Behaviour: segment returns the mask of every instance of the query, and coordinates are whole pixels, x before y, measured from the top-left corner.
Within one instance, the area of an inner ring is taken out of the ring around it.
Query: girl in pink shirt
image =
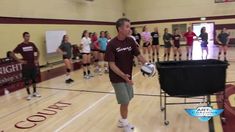
[[[143,41],[143,54],[145,55],[146,54],[146,50],[147,50],[149,58],[149,62],[151,62],[151,38],[152,40],[151,34],[148,30],[146,26],[143,27],[143,32],[141,33],[141,37]]]

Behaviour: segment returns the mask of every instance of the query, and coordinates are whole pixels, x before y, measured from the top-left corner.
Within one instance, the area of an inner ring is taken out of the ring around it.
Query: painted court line
[[[59,88],[45,87],[39,87],[37,88],[45,89],[49,89],[63,91],[72,91],[84,93],[91,93],[106,94],[115,94],[114,90],[113,92],[103,91],[99,91],[89,90],[79,89],[81,90],[73,89],[63,89]],[[133,95],[138,96],[154,96],[152,97],[161,96],[159,94],[155,94],[141,93],[136,93]],[[132,87],[135,89],[136,89],[136,87]]]
[[[54,131],[55,132],[59,132],[70,124],[75,120],[83,115],[87,112],[91,110],[93,108],[98,104],[104,100],[106,98],[112,94],[107,94],[105,95],[101,98],[92,104],[87,108],[81,112],[78,113],[72,118],[65,123]],[[140,72],[137,72],[137,73],[133,75],[133,78],[137,76]],[[113,90],[109,92],[114,92],[114,90]]]
[[[56,95],[59,93],[61,93],[61,91],[58,91],[58,92],[51,94],[47,96],[44,96],[35,101],[31,102],[30,103],[23,106],[18,109],[16,109],[16,110],[1,116],[0,115],[0,119],[2,119],[13,114],[18,112],[19,111],[29,107],[30,106],[36,103],[38,103],[44,101],[44,100]],[[67,87],[68,89],[74,86],[75,86],[75,84],[73,85],[69,85],[71,86]]]

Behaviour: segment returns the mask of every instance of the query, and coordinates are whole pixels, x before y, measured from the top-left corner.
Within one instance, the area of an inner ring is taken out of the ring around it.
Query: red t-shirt
[[[27,43],[22,43],[17,46],[13,51],[15,53],[21,54],[23,58],[23,60],[27,62],[27,64],[23,65],[27,67],[27,66],[31,67],[35,66],[34,60],[35,62],[35,57],[38,56],[38,50],[34,43],[30,42],[29,43],[25,44]]]
[[[187,32],[183,35],[186,37],[187,41],[187,45],[191,46],[193,43],[193,37],[197,35],[193,32]]]
[[[93,36],[91,39],[93,46],[92,44],[92,49],[98,50],[99,49],[98,38],[97,36]]]
[[[138,56],[140,53],[140,52],[135,42],[132,38],[129,37],[124,40],[118,40],[118,38],[116,37],[110,41],[107,47],[106,53],[105,56],[105,61],[111,62],[115,62],[116,65],[123,73],[127,74],[132,75],[133,61],[134,56]],[[114,83],[126,82],[124,79],[119,76],[114,72],[110,69],[109,76],[111,82]],[[131,79],[133,77],[130,77],[130,78]]]

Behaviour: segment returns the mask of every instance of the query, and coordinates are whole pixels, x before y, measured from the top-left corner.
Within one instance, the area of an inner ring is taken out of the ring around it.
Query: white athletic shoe
[[[94,77],[94,75],[90,73],[88,76],[90,77]]]
[[[120,128],[125,128],[123,129],[128,128],[134,130],[134,128],[135,128],[132,124],[128,123],[127,124],[123,122],[120,120],[119,119],[117,127],[118,126]]]
[[[32,94],[29,94],[27,97],[27,99],[28,101],[32,99]]]
[[[41,95],[39,93],[35,92],[34,94],[33,92],[33,97],[41,97]]]
[[[98,70],[99,75],[102,75],[102,69],[100,67]]]
[[[134,128],[133,130],[130,126],[126,126],[122,129],[124,129],[124,132],[134,132]]]
[[[85,75],[84,78],[85,79],[90,79],[90,76],[89,75]]]

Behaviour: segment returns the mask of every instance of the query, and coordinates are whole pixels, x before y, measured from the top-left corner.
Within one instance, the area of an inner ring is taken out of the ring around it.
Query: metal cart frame
[[[168,126],[170,122],[167,119],[167,105],[179,105],[192,104],[205,103],[208,105],[206,106],[211,106],[212,103],[222,103],[223,105],[222,104],[223,108],[222,106],[223,110],[225,106],[225,102],[224,104],[226,98],[225,98],[226,96],[225,87],[223,92],[219,94],[212,94],[215,95],[223,95],[223,97],[222,101],[211,101],[210,96],[212,95],[206,95],[202,98],[201,96],[201,98],[197,97],[193,97],[177,96],[170,96],[166,95],[166,94],[160,87],[160,109],[163,113],[164,111],[164,125]],[[175,103],[167,102],[167,98],[171,98],[169,97],[174,98],[184,98],[184,102],[179,102]],[[202,101],[198,102],[200,101],[187,102],[186,98],[197,99],[202,99]],[[225,116],[224,118],[224,113],[223,111],[221,118],[224,123],[226,120]]]

